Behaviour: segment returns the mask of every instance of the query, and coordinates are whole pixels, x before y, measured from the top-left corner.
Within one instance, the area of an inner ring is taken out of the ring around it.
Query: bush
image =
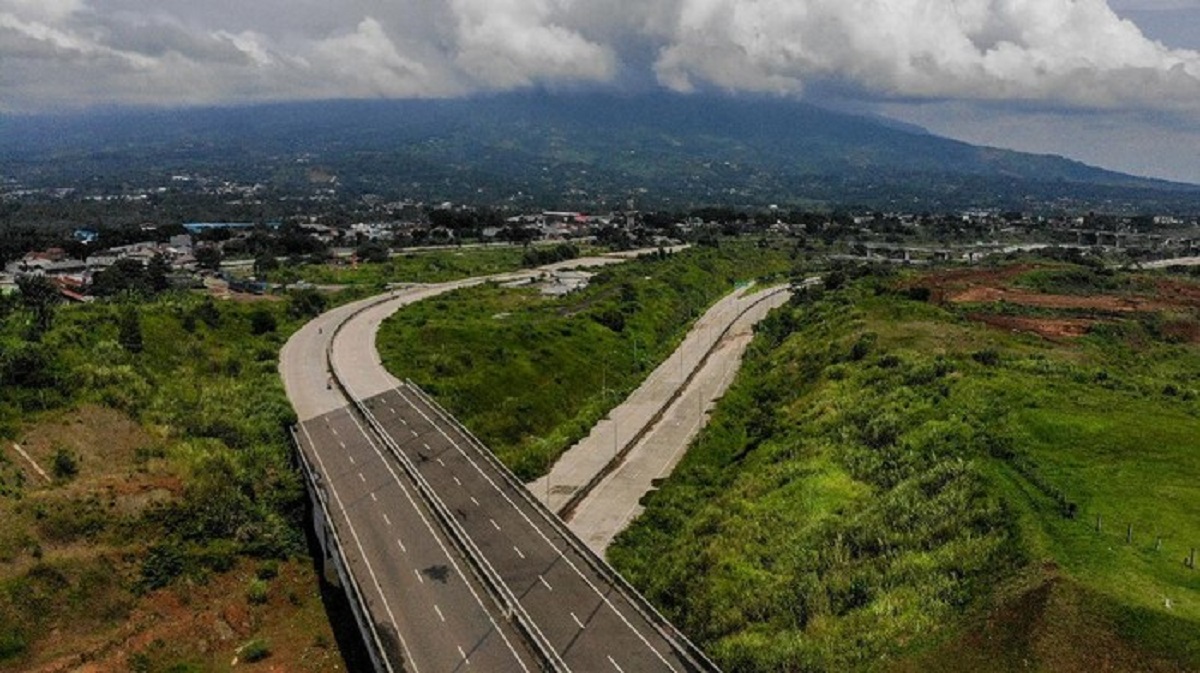
[[[259,336],[273,332],[277,329],[277,322],[275,316],[268,310],[260,307],[251,312],[250,319],[251,330],[254,335]]]
[[[269,645],[266,641],[260,638],[257,638],[245,644],[241,649],[241,658],[248,663],[254,663],[265,659],[270,656],[271,652]]]
[[[75,477],[78,473],[78,461],[75,455],[70,451],[64,447],[59,446],[56,450],[53,460],[52,470],[55,477],[60,480],[69,480]]]
[[[252,580],[246,593],[247,599],[252,605],[262,605],[266,603],[269,597],[268,590],[268,586],[266,582],[260,579]]]

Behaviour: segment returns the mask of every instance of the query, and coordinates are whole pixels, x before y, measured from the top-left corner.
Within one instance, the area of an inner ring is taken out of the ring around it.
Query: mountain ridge
[[[1110,205],[1186,209],[1200,203],[1200,186],[1121,174],[1050,154],[1030,154],[950,140],[899,122],[835,111],[793,100],[740,97],[693,97],[671,94],[553,94],[537,92],[445,100],[390,100],[275,103],[247,107],[104,111],[81,115],[0,118],[0,158],[22,182],[76,181],[100,175],[126,182],[161,180],[172,172],[215,172],[239,179],[287,184],[280,174],[297,161],[317,163],[335,172],[348,192],[469,202],[514,203],[533,198],[549,205],[610,206],[633,196],[655,205],[865,204],[878,207],[902,205],[919,208],[1052,206],[1056,201],[1081,207]]]

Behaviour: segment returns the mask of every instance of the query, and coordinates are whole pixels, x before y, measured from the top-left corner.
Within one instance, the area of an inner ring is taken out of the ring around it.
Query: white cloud
[[[559,22],[569,9],[568,3],[545,0],[450,0],[457,23],[456,59],[463,71],[487,88],[506,89],[529,86],[537,80],[560,79],[606,82],[616,75],[616,58],[609,48],[591,41]]]
[[[935,98],[1052,100],[1085,105],[1143,104],[1149,98],[1196,104],[1200,99],[1200,52],[1170,49],[1144,37],[1136,25],[1117,16],[1103,0],[895,0],[883,4],[874,0],[678,0],[678,17],[655,68],[662,84],[685,91],[703,81],[725,89],[794,90],[814,79],[841,79],[883,95]]]

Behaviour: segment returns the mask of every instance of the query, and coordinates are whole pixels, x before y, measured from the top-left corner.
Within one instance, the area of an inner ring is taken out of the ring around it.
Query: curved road
[[[704,671],[717,669],[534,499],[464,428],[415,388],[394,380],[380,365],[373,341],[381,321],[404,305],[472,284],[539,274],[540,270],[412,288],[338,308],[312,321],[293,336],[282,352],[280,370],[300,420],[300,450],[319,473],[316,482],[329,501],[331,522],[339,534],[352,576],[393,670],[434,671],[475,670],[502,671],[536,670],[540,666],[569,671]],[[616,263],[620,258],[570,261],[557,267]]]

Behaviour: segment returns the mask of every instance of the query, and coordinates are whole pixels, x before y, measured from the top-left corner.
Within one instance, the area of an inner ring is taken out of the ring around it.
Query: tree
[[[49,330],[52,324],[55,310],[61,299],[57,286],[44,276],[21,276],[17,280],[23,306],[33,314],[33,320],[32,340],[40,340],[41,336]]]
[[[262,307],[254,309],[250,316],[251,331],[254,335],[258,336],[273,332],[277,329],[277,322],[274,315],[268,310]]]
[[[122,308],[118,323],[119,333],[118,339],[121,346],[131,353],[136,354],[142,352],[144,345],[142,328],[138,311],[131,305],[127,305]]]
[[[298,318],[317,316],[325,310],[327,303],[325,296],[318,291],[310,288],[296,291],[291,294],[289,302],[289,315]]]
[[[254,272],[256,277],[262,279],[266,274],[279,269],[279,263],[277,259],[274,255],[267,253],[257,255],[254,261]]]
[[[214,271],[219,269],[223,256],[219,247],[212,246],[197,247],[194,254],[198,267],[209,270]]]
[[[148,294],[150,285],[147,280],[146,268],[137,260],[130,258],[123,258],[118,260],[110,267],[96,273],[93,278],[92,291],[96,296],[109,297],[125,293]]]
[[[168,276],[171,270],[170,264],[164,255],[160,254],[155,254],[148,263],[145,270],[145,278],[149,291],[155,294],[161,293],[169,289],[170,283]]]

